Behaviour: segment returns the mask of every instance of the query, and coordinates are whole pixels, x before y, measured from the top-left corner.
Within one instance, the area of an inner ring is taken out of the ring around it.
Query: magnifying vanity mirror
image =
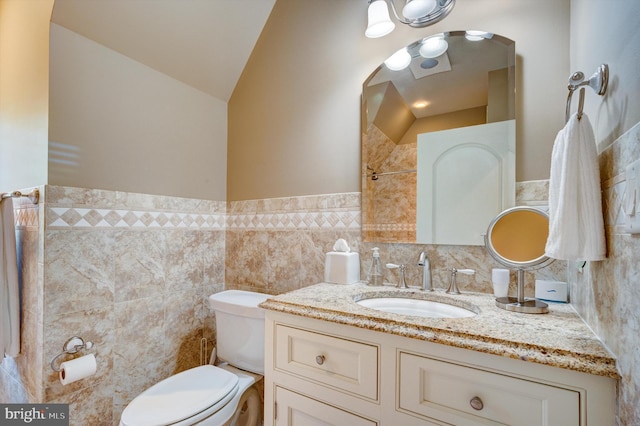
[[[491,256],[504,266],[517,270],[517,297],[501,297],[496,299],[496,305],[501,308],[512,311],[524,313],[548,313],[548,304],[534,299],[528,299],[524,297],[524,271],[545,266],[554,260],[545,256],[545,247],[548,235],[549,219],[547,213],[536,208],[519,206],[508,209],[501,213],[491,221],[485,236],[485,246]]]
[[[430,244],[483,245],[483,235],[487,224],[500,212],[515,205],[515,42],[497,34],[462,31],[453,31],[423,38],[399,51],[400,58],[405,58],[405,64],[393,64],[386,61],[372,73],[363,86],[362,149],[362,239],[366,242],[395,242]]]

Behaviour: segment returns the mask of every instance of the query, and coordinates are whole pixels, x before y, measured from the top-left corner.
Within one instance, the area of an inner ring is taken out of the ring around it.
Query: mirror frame
[[[506,257],[497,250],[494,245],[491,237],[494,229],[501,219],[508,215],[523,211],[534,213],[544,217],[548,222],[549,215],[543,210],[527,206],[517,206],[505,210],[493,219],[490,224],[484,237],[485,243],[485,247],[493,258],[500,263],[505,266],[516,269],[534,269],[535,266],[543,267],[554,260],[544,254],[544,248],[542,256],[526,261],[517,261]]]

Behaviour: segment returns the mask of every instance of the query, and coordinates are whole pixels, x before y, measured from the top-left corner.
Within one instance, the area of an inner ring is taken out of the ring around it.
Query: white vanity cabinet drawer
[[[275,394],[275,398],[277,405],[275,416],[275,425],[294,426],[324,425],[341,426],[376,426],[378,423],[308,397],[288,390],[280,387],[276,387]]]
[[[285,326],[277,324],[275,328],[275,368],[282,371],[300,376],[307,380],[318,382],[371,400],[378,400],[378,346],[295,328]]]
[[[516,378],[406,353],[400,351],[399,360],[400,379],[399,390],[399,409],[461,425],[491,424],[526,425],[549,425],[576,426],[580,424],[580,397],[578,392],[553,386]]]

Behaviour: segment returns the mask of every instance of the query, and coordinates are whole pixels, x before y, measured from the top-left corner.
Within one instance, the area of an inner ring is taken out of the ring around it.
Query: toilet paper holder
[[[56,355],[52,360],[50,365],[55,372],[59,372],[63,369],[56,367],[55,363],[58,358],[64,355],[77,353],[81,350],[85,349],[89,349],[93,347],[93,343],[89,341],[86,341],[80,337],[76,336],[73,336],[66,341],[63,346],[63,351]]]

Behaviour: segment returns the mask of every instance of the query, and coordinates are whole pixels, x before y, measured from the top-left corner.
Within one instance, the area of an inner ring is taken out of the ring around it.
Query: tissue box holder
[[[535,298],[544,300],[548,301],[561,302],[567,303],[567,283],[565,282],[552,281],[540,280],[535,280]]]
[[[352,284],[360,281],[360,269],[359,254],[355,252],[330,252],[326,254],[325,267],[325,277],[324,281],[328,283],[341,284]]]

